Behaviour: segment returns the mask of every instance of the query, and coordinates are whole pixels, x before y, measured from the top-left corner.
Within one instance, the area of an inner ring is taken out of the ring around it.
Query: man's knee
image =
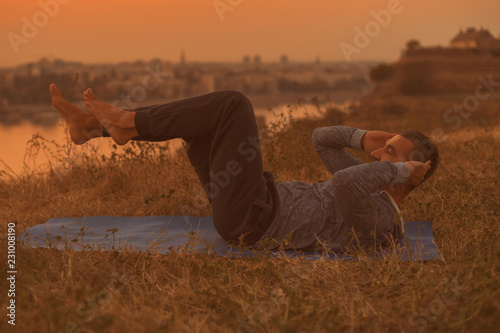
[[[230,100],[240,102],[248,102],[249,100],[242,92],[235,90],[225,90],[220,93],[228,100]]]
[[[251,103],[247,96],[240,92],[235,90],[226,90],[221,92],[224,103],[229,109],[248,112],[249,111],[253,112],[252,104]]]

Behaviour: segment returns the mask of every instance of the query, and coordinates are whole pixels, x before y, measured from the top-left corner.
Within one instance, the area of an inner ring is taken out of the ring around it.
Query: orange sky
[[[375,20],[369,12],[387,9],[389,3],[396,0],[369,0],[364,1],[328,0],[148,0],[141,1],[116,0],[0,0],[2,9],[0,28],[1,68],[47,57],[82,61],[86,63],[158,58],[167,60],[178,61],[181,48],[185,49],[188,60],[240,61],[245,54],[261,54],[263,61],[276,61],[283,54],[288,54],[291,60],[313,60],[318,54],[322,60],[344,60],[339,44],[343,42],[353,44],[355,26],[363,29],[368,22]],[[460,28],[471,26],[485,26],[497,37],[500,33],[500,21],[497,16],[500,8],[500,2],[495,0],[400,0],[401,13],[392,16],[390,23],[351,59],[395,60],[409,38],[418,38],[424,45],[447,44]],[[32,23],[34,15],[41,22],[38,31],[18,45],[18,54],[13,48],[8,36],[22,36],[23,17]],[[44,24],[41,3],[59,3],[57,13]],[[223,12],[223,22],[214,7],[214,1],[227,4],[233,3],[232,11]]]

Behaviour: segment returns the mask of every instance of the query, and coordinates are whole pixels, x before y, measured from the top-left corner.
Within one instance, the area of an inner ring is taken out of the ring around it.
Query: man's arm
[[[389,186],[393,185],[404,184],[408,181],[410,174],[408,166],[405,162],[392,163],[388,162],[377,162],[365,163],[341,170],[333,176],[333,182],[334,190],[341,194],[343,199],[352,207],[364,206],[364,200],[368,200],[369,195],[387,185]]]
[[[407,183],[409,175],[408,168],[404,162],[395,163],[383,162],[373,162],[373,163],[357,165],[337,172],[333,177],[332,185],[336,200],[337,207],[348,230],[356,232],[355,233],[360,245],[366,248],[373,247],[377,247],[382,243],[387,240],[394,229],[394,210],[390,204],[383,204],[378,200],[372,200],[371,194],[380,191],[381,187],[388,185],[395,185]]]
[[[395,163],[383,162],[364,163],[354,158],[343,147],[350,147],[362,150],[369,155],[375,150],[384,146],[387,140],[391,139],[395,134],[382,131],[366,131],[344,126],[336,126],[316,129],[313,134],[314,147],[332,174],[332,185],[338,208],[349,230],[353,229],[357,234],[363,246],[378,245],[392,232],[393,228],[392,216],[393,212],[392,208],[386,208],[383,212],[377,204],[370,199],[370,194],[379,191],[385,186],[397,185],[406,183],[416,185],[421,182],[426,172],[429,168],[429,162],[423,163],[412,161]]]
[[[327,127],[316,128],[313,132],[312,140],[314,148],[319,155],[325,165],[332,175],[338,171],[355,165],[362,164],[363,162],[355,158],[347,152],[344,148],[347,147],[351,148],[362,149],[361,144],[361,140],[367,131],[345,126],[331,126]]]

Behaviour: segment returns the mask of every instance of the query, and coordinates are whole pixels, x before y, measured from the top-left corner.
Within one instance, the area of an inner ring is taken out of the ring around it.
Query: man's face
[[[373,160],[382,162],[385,161],[393,163],[402,162],[407,161],[411,152],[415,147],[414,143],[410,140],[406,138],[399,135],[397,135],[387,141],[384,147],[378,149],[373,151],[370,156]]]

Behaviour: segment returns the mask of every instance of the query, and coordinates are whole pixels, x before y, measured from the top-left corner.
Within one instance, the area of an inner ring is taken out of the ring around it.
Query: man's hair
[[[408,129],[398,134],[403,137],[407,138],[415,144],[415,148],[409,154],[409,161],[416,161],[424,163],[429,160],[431,161],[431,168],[427,172],[424,178],[423,182],[433,175],[436,169],[438,164],[439,159],[439,155],[437,147],[433,141],[428,137],[420,132],[412,129]],[[412,189],[416,187],[415,185]]]

